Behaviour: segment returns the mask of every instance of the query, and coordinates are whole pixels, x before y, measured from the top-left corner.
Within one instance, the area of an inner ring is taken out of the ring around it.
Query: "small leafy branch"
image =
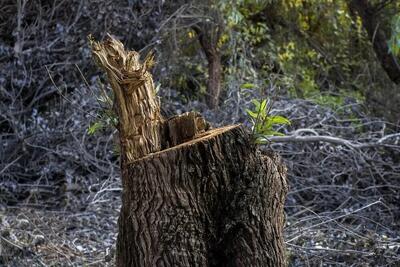
[[[284,134],[280,132],[274,130],[274,125],[281,125],[286,124],[290,125],[290,121],[286,118],[282,116],[276,115],[269,115],[272,108],[272,103],[270,99],[265,99],[261,101],[256,100],[252,100],[252,102],[255,106],[253,110],[245,109],[252,123],[252,134],[255,143],[260,144],[265,144],[268,140],[268,136],[284,136]]]
[[[101,90],[101,94],[97,98],[97,100],[101,108],[98,113],[97,116],[97,120],[95,121],[89,126],[87,131],[89,135],[93,135],[94,134],[98,131],[102,129],[110,127],[110,126],[116,128],[118,124],[118,119],[112,107],[113,100],[111,98],[106,92],[104,88],[100,85]]]
[[[111,126],[115,128],[118,122],[117,118],[114,113],[109,110],[105,109],[104,109],[99,112],[99,118],[88,127],[87,131],[89,135],[93,135],[100,130]]]

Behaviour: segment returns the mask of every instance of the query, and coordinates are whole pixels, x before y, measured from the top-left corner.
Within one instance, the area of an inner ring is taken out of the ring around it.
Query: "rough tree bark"
[[[361,18],[363,26],[367,32],[369,38],[372,43],[375,53],[377,57],[380,62],[382,67],[385,71],[390,79],[396,84],[400,84],[400,67],[399,63],[394,55],[390,53],[388,45],[388,40],[385,35],[385,33],[381,27],[377,17],[377,10],[370,4],[368,0],[350,0],[349,3],[349,8],[353,12],[357,12]]]
[[[91,44],[94,57],[99,65],[106,71],[116,97],[115,104],[120,121],[118,126],[121,140],[122,178],[123,191],[117,245],[116,266],[285,266],[285,249],[283,237],[284,215],[283,209],[285,197],[287,192],[286,171],[278,156],[272,153],[264,156],[252,142],[246,130],[240,124],[211,130],[208,123],[198,114],[192,112],[164,120],[159,113],[159,103],[156,98],[152,81],[148,69],[151,64],[151,57],[140,63],[137,53],[125,51],[121,43],[109,37],[105,42],[99,43],[91,39]]]

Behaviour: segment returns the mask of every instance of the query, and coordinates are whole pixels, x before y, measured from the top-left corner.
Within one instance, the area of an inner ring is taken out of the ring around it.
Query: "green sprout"
[[[97,119],[92,123],[90,125],[87,130],[87,131],[89,135],[93,135],[100,130],[106,128],[110,127],[114,127],[116,128],[118,124],[118,119],[112,107],[113,105],[113,101],[111,97],[107,94],[104,88],[103,88],[100,83],[101,92],[100,97],[99,95],[96,99],[100,106],[101,107],[97,115]]]
[[[267,143],[268,136],[284,136],[284,134],[280,132],[274,130],[274,125],[290,125],[290,121],[286,118],[282,116],[276,115],[269,115],[272,108],[272,104],[270,99],[265,99],[261,101],[255,100],[251,100],[254,105],[254,110],[245,109],[249,117],[252,124],[252,133],[255,143],[259,144],[263,144]]]

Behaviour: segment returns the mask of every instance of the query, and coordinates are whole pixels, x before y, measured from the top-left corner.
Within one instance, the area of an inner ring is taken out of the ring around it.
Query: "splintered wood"
[[[149,71],[154,64],[154,59],[152,54],[147,55],[143,62],[140,62],[139,54],[134,51],[126,51],[122,43],[110,36],[103,42],[97,42],[89,35],[89,40],[94,58],[97,64],[106,72],[114,94],[114,107],[119,119],[118,129],[120,134],[121,152],[126,162],[131,162],[150,153],[160,151],[161,147],[160,133],[160,129],[162,122],[162,118],[160,114],[160,103],[156,96],[152,77]]]

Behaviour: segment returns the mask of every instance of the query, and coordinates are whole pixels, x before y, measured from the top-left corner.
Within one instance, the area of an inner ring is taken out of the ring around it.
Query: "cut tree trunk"
[[[115,94],[117,90],[125,90],[124,96],[128,98],[137,91],[150,92],[143,98],[139,97],[124,108],[134,110],[143,105],[148,108],[150,103],[155,103],[151,117],[136,122],[133,128],[146,130],[130,130],[143,136],[127,143],[121,139],[121,152],[129,155],[121,155],[123,192],[118,234],[116,266],[285,266],[285,249],[283,237],[284,215],[283,207],[287,191],[286,170],[279,157],[272,153],[262,155],[243,126],[237,125],[214,129],[197,113],[191,112],[165,120],[158,115],[159,107],[152,89],[152,82],[138,83],[130,73],[142,70],[142,74],[148,73],[143,64],[126,65],[126,56],[133,52],[125,52],[118,41],[110,38],[103,43],[91,42],[94,56],[99,65],[106,70]],[[119,129],[121,138],[131,138],[122,132],[130,128],[120,120]],[[138,148],[140,153],[131,152],[132,147]],[[116,98],[115,106],[121,101]],[[152,122],[146,125],[139,122]],[[144,81],[150,77],[146,74]],[[131,123],[127,118],[124,122]],[[155,98],[150,100],[145,97]]]

